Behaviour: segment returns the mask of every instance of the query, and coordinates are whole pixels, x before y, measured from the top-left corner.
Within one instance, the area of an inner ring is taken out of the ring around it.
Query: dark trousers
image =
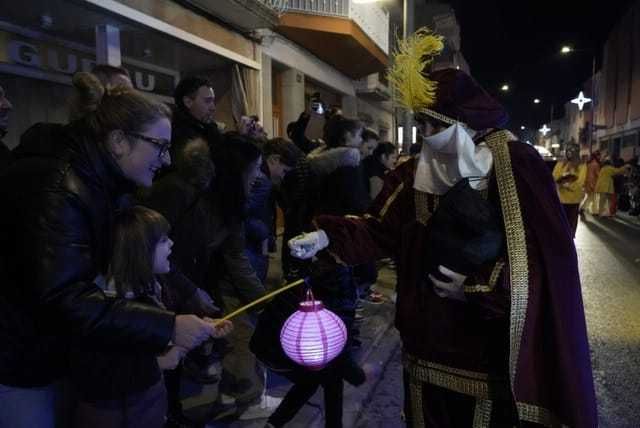
[[[162,379],[145,391],[115,400],[105,400],[97,402],[91,402],[79,401],[75,411],[74,426],[78,428],[88,427],[93,428],[133,428],[138,427],[163,428],[167,411],[167,399],[165,386]]]
[[[281,427],[292,420],[297,413],[309,400],[315,393],[320,386],[322,386],[324,395],[325,417],[325,426],[328,428],[342,428],[343,400],[343,378],[334,373],[329,373],[325,376],[319,376],[309,372],[296,375],[292,375],[290,379],[294,384],[288,392],[276,411],[269,417],[268,422],[277,427]]]

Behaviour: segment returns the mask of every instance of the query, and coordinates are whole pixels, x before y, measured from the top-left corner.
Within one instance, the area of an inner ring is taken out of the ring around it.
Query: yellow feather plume
[[[423,108],[431,106],[435,101],[435,94],[437,82],[431,80],[423,74],[424,70],[443,49],[443,37],[435,34],[424,26],[406,39],[399,40],[397,50],[393,53],[391,65],[387,77],[394,91],[394,102],[405,108],[415,112]]]

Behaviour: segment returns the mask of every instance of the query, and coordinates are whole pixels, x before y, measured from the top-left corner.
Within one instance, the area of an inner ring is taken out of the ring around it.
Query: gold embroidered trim
[[[411,408],[412,414],[411,416],[412,426],[416,428],[423,428],[425,425],[424,419],[423,400],[423,386],[421,382],[413,378],[411,378],[409,383],[410,391]]]
[[[391,204],[392,204],[404,187],[404,182],[403,182],[399,184],[399,185],[396,189],[387,200],[381,210],[380,209],[379,217],[382,218],[384,217]]]
[[[426,108],[420,108],[419,112],[441,121],[450,125],[453,125],[457,123],[467,128],[469,127],[463,122],[458,121],[450,117],[430,109]]]
[[[473,428],[489,428],[491,423],[492,400],[476,399],[476,401],[474,413]]]
[[[510,271],[511,299],[510,330],[510,353],[509,370],[512,390],[514,386],[521,341],[526,317],[528,302],[528,281],[529,277],[526,239],[515,179],[513,174],[508,143],[512,140],[512,133],[500,131],[490,134],[486,138],[486,142],[494,157],[494,165],[504,221]]]
[[[378,222],[379,222],[383,221],[379,218],[367,213],[366,212],[363,216],[364,219],[372,219]]]
[[[499,260],[494,267],[490,276],[488,285],[483,285],[479,284],[475,285],[464,286],[464,293],[484,293],[493,291],[500,275],[505,265],[505,261]]]
[[[517,402],[516,405],[520,420],[539,424],[551,428],[560,428],[558,427],[568,428],[568,426],[560,422],[556,416],[551,413],[548,409],[522,402]]]
[[[494,378],[485,373],[475,372],[451,367],[422,360],[407,353],[403,353],[403,365],[410,378],[454,391],[463,394],[483,399],[495,398],[510,399],[510,393],[507,379]]]
[[[414,189],[414,200],[416,212],[416,220],[421,224],[425,225],[431,216],[431,213],[428,207],[428,202],[427,193]]]
[[[439,195],[431,195],[433,207],[433,209],[429,209],[429,194],[425,192],[419,191],[414,189],[414,203],[416,211],[416,219],[420,224],[426,225],[431,216],[438,206],[439,202]]]

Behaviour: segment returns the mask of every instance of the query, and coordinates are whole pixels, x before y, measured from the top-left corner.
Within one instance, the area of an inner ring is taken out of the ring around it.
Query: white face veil
[[[414,189],[420,191],[438,195],[444,194],[460,180],[464,178],[475,178],[486,177],[490,171],[493,164],[493,158],[491,152],[485,143],[476,145],[469,134],[461,124],[456,123],[443,131],[425,138],[419,160],[414,181]],[[475,180],[470,182],[471,187],[477,190],[481,190],[487,188],[487,180]]]

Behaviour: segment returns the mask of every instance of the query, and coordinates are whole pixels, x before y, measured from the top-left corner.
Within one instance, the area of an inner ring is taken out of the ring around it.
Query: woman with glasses
[[[215,333],[213,326],[192,315],[178,315],[160,308],[125,299],[107,297],[94,282],[95,277],[106,274],[112,249],[114,216],[127,194],[137,186],[150,186],[158,169],[169,164],[168,143],[171,134],[170,113],[164,105],[151,101],[132,89],[124,87],[106,89],[93,75],[78,72],[73,79],[75,94],[72,102],[73,122],[64,134],[69,140],[55,157],[33,156],[19,160],[0,176],[0,190],[5,208],[0,213],[0,232],[4,239],[0,252],[0,344],[0,426],[49,428],[56,424],[54,407],[59,397],[59,381],[66,377],[69,348],[75,347],[93,351],[161,354],[170,343],[190,350]]]

